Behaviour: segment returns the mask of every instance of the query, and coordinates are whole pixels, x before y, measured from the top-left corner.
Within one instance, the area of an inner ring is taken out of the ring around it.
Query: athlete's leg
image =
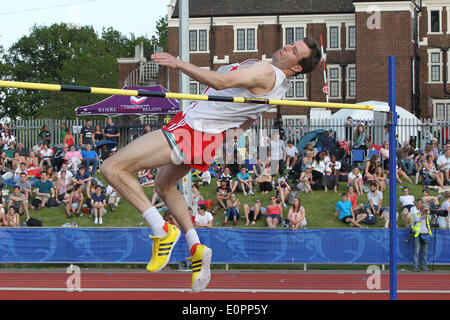
[[[157,130],[146,134],[133,141],[118,152],[104,161],[102,165],[102,174],[106,181],[110,184],[132,205],[142,214],[152,205],[139,182],[133,175],[140,170],[157,168],[171,163],[171,149],[161,130]]]

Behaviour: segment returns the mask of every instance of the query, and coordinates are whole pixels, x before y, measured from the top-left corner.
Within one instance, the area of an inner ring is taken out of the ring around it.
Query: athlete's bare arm
[[[246,89],[256,96],[264,94],[270,91],[274,87],[276,77],[275,72],[272,68],[269,63],[265,62],[256,63],[248,68],[235,70],[224,74],[214,71],[206,70],[189,63],[176,58],[168,53],[160,53],[158,54],[153,54],[152,59],[159,64],[176,70],[180,70],[191,78],[218,90],[229,88],[244,88]]]

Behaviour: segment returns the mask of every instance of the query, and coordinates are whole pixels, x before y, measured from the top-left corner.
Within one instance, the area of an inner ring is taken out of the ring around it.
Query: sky
[[[17,1],[1,1],[0,12],[0,46],[7,49],[24,35],[29,35],[32,26],[48,26],[55,23],[71,23],[86,26],[92,26],[97,33],[101,33],[102,27],[111,27],[127,36],[132,32],[138,37],[142,35],[150,38],[155,33],[157,20],[168,13],[167,6],[171,0],[132,0],[126,1],[110,0],[21,0]]]

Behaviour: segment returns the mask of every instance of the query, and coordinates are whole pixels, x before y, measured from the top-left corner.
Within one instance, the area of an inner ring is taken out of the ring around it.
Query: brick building
[[[200,67],[215,70],[225,64],[240,62],[249,58],[271,61],[272,53],[289,42],[308,36],[318,40],[323,37],[327,68],[327,76],[330,89],[329,102],[354,103],[369,100],[388,101],[387,57],[395,54],[397,63],[397,104],[422,117],[450,118],[450,86],[446,83],[450,76],[450,4],[448,0],[398,1],[332,0],[284,0],[277,3],[266,0],[227,1],[207,0],[190,0],[189,38],[190,62]],[[327,101],[322,91],[324,84],[322,65],[313,72],[293,79],[293,86],[284,98],[309,101]],[[168,5],[169,53],[178,56],[178,6],[176,0],[171,0]],[[179,92],[178,73],[164,71],[159,81],[173,92]],[[284,107],[280,111],[283,116],[308,116],[308,108]],[[194,81],[190,81],[190,93],[201,93],[204,86]],[[277,108],[273,108],[267,117],[275,117]]]

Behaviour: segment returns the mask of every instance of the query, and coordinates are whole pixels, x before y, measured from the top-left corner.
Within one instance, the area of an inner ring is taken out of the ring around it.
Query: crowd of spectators
[[[114,212],[120,201],[120,196],[112,186],[104,186],[97,173],[103,160],[115,153],[120,133],[112,118],[108,118],[107,124],[103,129],[99,124],[93,129],[92,121],[88,119],[82,127],[77,141],[65,124],[61,124],[59,141],[63,143],[53,143],[52,135],[46,124],[41,128],[35,145],[27,147],[12,134],[7,124],[0,124],[0,147],[2,151],[0,158],[0,188],[5,198],[1,197],[0,214],[0,225],[7,226],[20,226],[19,219],[24,214],[22,225],[27,225],[31,218],[39,219],[39,211],[46,207],[50,208],[64,207],[63,211],[68,218],[88,214],[92,219],[94,224],[103,224],[103,215],[109,211]],[[107,140],[108,143],[101,143]]]

